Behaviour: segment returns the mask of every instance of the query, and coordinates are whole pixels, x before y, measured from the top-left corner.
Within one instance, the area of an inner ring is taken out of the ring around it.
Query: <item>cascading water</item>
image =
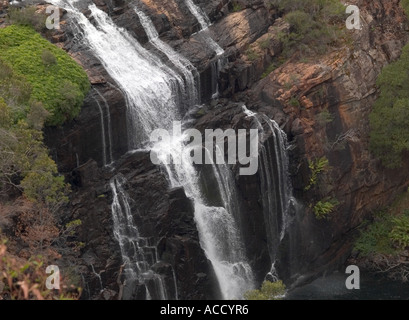
[[[92,15],[95,26],[74,6],[75,1],[50,0],[50,2],[67,10],[76,23],[83,34],[82,38],[93,52],[95,56],[99,58],[106,70],[117,83],[128,100],[128,133],[129,149],[138,149],[143,141],[147,140],[150,132],[156,128],[169,128],[172,121],[180,117],[179,106],[183,103],[179,98],[183,97],[185,89],[183,78],[177,73],[162,63],[159,59],[144,48],[123,29],[116,26],[107,14],[99,9],[93,4],[88,7]]]
[[[103,102],[106,110],[107,125],[108,141],[108,155],[106,155],[106,159],[109,156],[110,161],[105,164],[107,165],[111,164],[114,160],[112,150],[113,143],[112,142],[112,132],[111,117],[109,105],[107,101],[104,96],[100,93],[98,89],[94,88],[95,92],[96,92]],[[98,103],[100,110],[102,110],[102,108],[101,107]]]
[[[214,40],[209,32],[209,28],[211,24],[210,20],[203,10],[199,7],[191,0],[184,0],[189,10],[195,17],[199,23],[201,27],[200,31],[197,35],[201,41],[207,44],[209,48],[215,52],[217,59],[211,63],[212,75],[212,97],[216,99],[219,94],[218,81],[218,77],[220,72],[223,68],[226,62],[223,56],[224,52],[223,48]]]
[[[150,18],[142,11],[135,7],[134,9],[139,18],[142,25],[148,37],[150,42],[159,50],[164,53],[177,69],[182,73],[186,83],[187,93],[186,91],[187,96],[184,100],[188,102],[190,107],[198,103],[198,92],[197,87],[199,86],[195,83],[199,83],[199,76],[198,72],[194,66],[185,58],[176,52],[167,44],[159,39],[159,35],[154,26]]]
[[[105,118],[103,109],[99,100],[95,98],[100,114],[101,126],[102,137],[103,163],[105,167],[110,164],[114,161],[112,151],[112,133],[111,120],[109,106],[106,100],[102,94],[98,90],[94,88],[94,89],[97,94],[101,99],[104,104],[106,112],[107,124],[106,126],[105,122]],[[108,139],[106,138],[108,134]],[[108,159],[109,156],[109,161]]]
[[[254,126],[258,129],[261,134],[260,154],[259,163],[261,184],[260,189],[262,193],[262,199],[264,220],[268,239],[268,245],[269,253],[272,263],[270,274],[271,279],[277,279],[275,264],[278,248],[285,235],[286,231],[291,219],[291,214],[296,205],[296,201],[292,194],[292,189],[289,176],[289,171],[288,144],[286,135],[275,121],[268,118],[266,115],[254,113],[243,106],[243,112],[254,120]],[[270,133],[272,137],[271,143],[267,138]],[[264,129],[263,123],[266,124],[269,132]]]
[[[75,7],[76,1],[49,0],[50,2],[67,10],[83,34],[82,38],[118,85],[126,97],[127,103],[130,150],[137,149],[146,140],[154,128],[169,129],[172,123],[181,116],[179,112],[185,92],[184,80],[178,73],[170,69],[155,56],[144,48],[123,29],[116,26],[108,15],[92,4],[89,8],[95,26]],[[173,166],[165,165],[172,186],[183,186],[188,196],[194,201],[196,221],[202,248],[213,265],[224,299],[240,298],[245,291],[253,288],[253,278],[252,271],[246,260],[240,235],[232,212],[233,208],[231,196],[226,190],[233,185],[231,176],[226,174],[228,168],[217,165],[211,166],[224,202],[221,207],[207,206],[205,197],[199,187],[199,174],[187,158],[190,152],[181,141],[177,140],[167,145],[160,143],[153,146],[159,158],[171,150],[174,160],[181,159],[181,163]],[[165,299],[169,297],[161,277],[150,269],[155,259],[150,264],[143,248],[146,248],[133,220],[128,196],[123,187],[126,182],[123,176],[115,176],[110,183],[113,196],[112,215],[114,222],[114,234],[120,245],[123,260],[125,267],[126,283],[124,291],[124,299],[135,297],[134,289],[143,286],[146,292],[144,298]],[[150,31],[151,40],[176,66],[184,63],[183,57],[176,56],[160,43],[151,27]],[[181,70],[186,80],[190,77]]]
[[[137,227],[134,222],[131,209],[129,202],[129,196],[126,192],[123,187],[127,180],[120,174],[111,179],[110,184],[113,195],[112,210],[114,235],[119,244],[123,260],[125,277],[124,293],[123,298],[128,299],[136,295],[134,288],[144,286],[142,293],[145,293],[144,299],[166,299],[170,298],[166,290],[162,276],[152,271],[151,266],[158,262],[155,246],[149,246],[149,239],[141,237]]]
[[[240,299],[243,293],[254,287],[252,270],[246,259],[242,241],[237,224],[231,211],[234,206],[238,202],[235,196],[231,173],[225,165],[212,165],[212,171],[224,205],[219,207],[207,205],[205,196],[200,187],[199,176],[191,161],[191,153],[194,149],[183,146],[187,136],[181,135],[180,137],[172,139],[171,143],[163,142],[156,143],[152,150],[163,163],[168,163],[167,158],[170,154],[173,164],[165,165],[172,187],[183,186],[188,197],[194,200],[195,208],[195,219],[199,233],[201,245],[213,266],[221,289],[222,297],[226,299]]]

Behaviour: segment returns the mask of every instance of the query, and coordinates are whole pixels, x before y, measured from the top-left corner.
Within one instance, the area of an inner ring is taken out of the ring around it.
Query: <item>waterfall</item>
[[[159,142],[153,146],[152,152],[165,163],[166,156],[171,155],[174,165],[165,165],[172,187],[183,186],[188,197],[193,199],[195,207],[195,219],[199,233],[201,245],[207,257],[211,261],[221,289],[222,297],[226,299],[242,299],[242,294],[254,287],[252,270],[246,259],[242,241],[237,224],[232,211],[237,201],[232,175],[226,165],[212,165],[212,171],[221,195],[223,206],[218,207],[207,205],[205,196],[200,188],[199,175],[190,160],[192,148],[185,147],[183,143],[186,137],[182,135],[179,139],[172,139],[171,143]]]
[[[124,94],[127,102],[128,133],[129,149],[134,150],[140,147],[145,142],[154,128],[169,130],[172,123],[181,117],[180,112],[185,91],[184,79],[175,71],[166,66],[160,59],[144,48],[123,29],[116,26],[108,15],[99,9],[93,4],[88,7],[92,17],[93,24],[73,5],[76,1],[49,0],[54,4],[66,9],[83,34],[82,38],[110,75]],[[233,178],[227,167],[222,165],[212,165],[212,170],[223,200],[222,206],[209,206],[200,187],[199,174],[189,159],[191,149],[185,146],[182,140],[173,139],[171,143],[159,142],[152,146],[152,152],[157,152],[158,158],[165,157],[170,151],[174,160],[183,160],[178,165],[164,165],[172,187],[182,186],[185,190],[186,194],[194,203],[194,213],[199,235],[200,244],[213,267],[221,290],[222,297],[226,299],[240,299],[244,292],[254,287],[252,271],[245,257],[243,244],[234,214],[237,202],[230,191],[233,185]],[[141,237],[132,215],[129,195],[125,192],[126,178],[117,174],[110,182],[113,198],[111,209],[113,222],[114,235],[119,244],[125,269],[124,299],[140,297],[143,290],[144,299],[165,299],[169,297],[163,278],[151,270],[152,266],[157,262],[156,249],[149,239]],[[151,42],[164,52],[177,67],[183,65],[192,73],[185,61],[171,52],[168,47],[160,43],[154,32],[150,27]],[[179,68],[188,84],[188,74]]]
[[[112,150],[112,144],[113,146],[112,139],[112,134],[111,117],[109,105],[104,96],[100,93],[98,89],[94,87],[95,92],[96,92],[103,102],[105,107],[107,116],[106,115],[107,121],[108,142],[108,153],[110,160],[109,164],[108,162],[107,164],[107,159],[104,164],[107,165],[111,164],[114,160]],[[102,123],[104,138],[103,143],[104,147],[104,151],[106,147],[105,134],[105,128],[104,121],[105,120],[101,119]],[[97,102],[98,106],[102,116],[103,112],[102,109],[98,101]],[[104,155],[104,156],[106,160],[107,158],[106,152],[105,150]]]
[[[187,97],[183,100],[188,101],[189,107],[196,105],[199,101],[198,100],[198,92],[196,82],[199,83],[199,76],[198,72],[191,62],[175,51],[167,44],[159,39],[159,36],[151,20],[147,15],[137,8],[135,7],[134,9],[139,18],[142,25],[150,41],[159,51],[163,52],[174,65],[183,75],[185,79],[186,83],[187,93],[186,91]]]
[[[123,187],[127,180],[120,174],[111,179],[110,184],[113,195],[112,210],[114,235],[119,244],[123,261],[125,277],[126,281],[124,285],[124,299],[129,299],[135,295],[135,286],[143,286],[147,299],[160,299],[165,300],[169,298],[162,276],[152,271],[151,267],[158,262],[156,251],[156,247],[149,245],[149,239],[141,237],[138,229],[134,221],[129,201],[129,196]]]
[[[186,0],[185,2],[187,6],[191,13],[195,16],[198,21],[200,25],[202,30],[206,30],[210,25],[211,24],[210,20],[200,7],[199,7],[191,0]]]
[[[212,98],[217,98],[219,94],[218,79],[219,74],[225,65],[227,61],[223,56],[224,52],[223,48],[214,40],[209,32],[210,20],[202,9],[195,4],[194,4],[192,0],[184,0],[189,10],[195,17],[199,23],[201,27],[200,31],[197,35],[202,42],[207,44],[207,46],[215,52],[217,59],[211,63],[212,77]]]
[[[275,121],[268,118],[266,115],[254,113],[243,106],[243,110],[246,115],[254,120],[253,124],[261,133],[261,139],[259,165],[260,171],[260,188],[262,195],[262,202],[264,219],[268,241],[268,249],[272,264],[270,275],[273,279],[277,277],[274,264],[276,260],[278,248],[285,235],[287,228],[289,224],[292,211],[296,205],[296,201],[292,194],[292,188],[289,176],[289,171],[288,144],[286,135]],[[270,133],[272,141],[267,139]],[[268,127],[266,131],[263,123]]]
[[[105,127],[104,120],[104,116],[102,108],[98,100],[96,99],[94,100],[96,101],[100,114],[101,127],[102,135],[102,148],[103,154],[102,152],[103,158],[103,163],[105,167],[107,165],[106,146]]]
[[[91,13],[95,27],[73,4],[73,0],[64,1],[60,0],[50,0],[53,4],[65,8],[79,26],[85,40],[95,56],[100,60],[106,70],[119,86],[125,95],[129,105],[128,110],[128,133],[129,149],[137,149],[148,137],[149,133],[157,127],[168,128],[173,121],[180,117],[179,107],[182,103],[179,98],[183,97],[185,88],[183,78],[177,73],[162,63],[159,59],[144,48],[123,29],[116,26],[108,15],[93,4],[88,7]]]

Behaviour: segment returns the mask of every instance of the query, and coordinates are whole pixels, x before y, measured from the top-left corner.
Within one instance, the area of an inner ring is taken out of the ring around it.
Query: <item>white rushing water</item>
[[[198,99],[199,76],[198,72],[194,66],[184,57],[178,53],[171,47],[160,39],[158,34],[153,23],[149,17],[142,11],[135,7],[134,9],[139,18],[142,25],[148,37],[150,42],[159,50],[165,54],[168,58],[183,75],[186,82],[186,97],[184,100],[188,103],[190,107],[195,105],[199,102]]]
[[[117,84],[126,97],[128,114],[128,137],[130,150],[138,148],[154,129],[159,128],[169,130],[172,123],[181,116],[179,112],[185,92],[184,79],[175,71],[166,66],[160,59],[145,49],[123,29],[116,26],[108,15],[92,4],[89,8],[93,24],[75,6],[75,1],[50,0],[52,3],[66,9],[83,34],[83,39]],[[181,159],[180,164],[165,166],[172,187],[181,186],[185,189],[187,196],[194,201],[195,215],[201,245],[207,257],[213,265],[223,299],[240,299],[243,293],[254,287],[252,271],[246,259],[238,226],[234,216],[237,201],[233,192],[233,177],[226,166],[212,165],[212,171],[223,201],[222,206],[209,206],[200,187],[200,178],[199,174],[189,159],[190,151],[180,140],[175,139],[170,143],[159,142],[152,147],[159,157],[168,155],[169,150],[174,160]],[[132,297],[132,284],[146,286],[146,298],[165,299],[169,296],[160,275],[155,274],[150,268],[153,262],[145,253],[148,246],[144,244],[137,227],[133,220],[128,195],[124,190],[125,178],[121,176],[115,176],[110,183],[113,196],[112,213],[114,224],[114,234],[120,246],[126,274],[127,282],[124,292],[124,298]],[[192,72],[184,59],[159,40],[152,24],[139,13],[145,30],[153,44],[162,51],[183,75],[186,81],[188,91],[193,90],[194,85],[188,86],[192,81],[188,73]]]
[[[160,299],[165,300],[169,298],[162,277],[151,270],[151,266],[158,262],[156,248],[149,245],[149,241],[141,236],[134,220],[129,202],[129,196],[123,187],[127,180],[120,174],[111,179],[110,184],[113,195],[112,210],[114,235],[119,244],[123,261],[126,280],[124,292],[124,299],[128,299],[132,296],[135,285],[145,286],[147,299]]]
[[[237,201],[232,176],[226,165],[212,165],[212,173],[217,182],[217,186],[221,195],[223,206],[210,206],[206,204],[206,198],[200,187],[200,178],[190,159],[192,149],[184,146],[183,142],[186,138],[182,135],[179,139],[174,139],[169,143],[158,142],[151,150],[165,163],[167,155],[171,155],[174,165],[165,165],[172,187],[183,186],[188,197],[194,199],[195,211],[195,219],[199,233],[201,245],[214,268],[224,299],[240,299],[246,291],[253,289],[254,285],[253,273],[250,266],[246,260],[243,245],[238,226],[232,211]]]
[[[93,4],[88,7],[96,27],[73,5],[74,1],[50,0],[50,2],[67,10],[76,23],[83,34],[81,38],[85,40],[88,46],[103,65],[106,70],[117,83],[128,100],[128,133],[129,149],[137,149],[142,142],[148,138],[148,134],[156,128],[169,128],[172,121],[179,118],[179,97],[183,96],[185,88],[183,79],[179,74],[168,67],[131,37],[125,29],[117,27],[108,15]]]
[[[114,161],[112,149],[113,144],[112,139],[112,132],[111,117],[110,108],[108,103],[104,96],[100,93],[98,89],[94,88],[95,92],[96,92],[103,102],[105,107],[106,112],[107,124],[107,128],[106,130],[108,134],[108,152],[107,156],[105,151],[105,159],[106,157],[106,160],[109,154],[109,163],[107,159],[105,164],[105,165],[110,164]],[[102,111],[102,109],[99,103],[98,104],[100,111]],[[105,124],[103,130],[105,133]],[[101,119],[103,123],[104,123],[103,119]],[[103,143],[106,145],[106,142]]]
[[[264,219],[268,241],[268,246],[270,257],[273,263],[270,274],[272,278],[277,278],[274,264],[275,262],[278,248],[285,235],[288,226],[290,222],[291,212],[297,204],[292,194],[292,188],[289,176],[289,169],[288,146],[287,137],[285,133],[274,120],[269,119],[265,114],[258,114],[247,109],[247,107],[243,105],[243,112],[254,120],[253,124],[259,131],[261,135],[261,141],[265,141],[260,146],[260,156],[259,160],[260,176],[261,182],[260,187],[262,194],[262,199]],[[270,133],[273,140],[271,143],[264,140]],[[264,127],[263,122],[267,127],[267,132]]]
[[[210,49],[214,51],[217,57],[216,61],[212,62],[211,69],[212,67],[212,97],[217,98],[219,94],[218,81],[218,77],[220,72],[223,68],[226,62],[225,58],[223,57],[224,51],[222,47],[213,39],[209,31],[209,28],[211,24],[210,20],[202,9],[195,4],[192,0],[184,0],[189,10],[195,17],[199,23],[201,27],[200,31],[197,35],[201,41],[207,45]]]

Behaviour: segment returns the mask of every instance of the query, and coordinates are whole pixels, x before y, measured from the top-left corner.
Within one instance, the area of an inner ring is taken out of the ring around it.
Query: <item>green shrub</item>
[[[57,60],[53,53],[47,49],[44,49],[41,55],[41,57],[43,64],[47,67],[48,67],[57,63]]]
[[[278,300],[282,299],[285,293],[286,288],[282,281],[281,280],[276,282],[264,281],[260,290],[253,290],[249,291],[244,294],[244,298],[247,300]]]
[[[40,32],[46,30],[46,15],[36,12],[36,7],[32,6],[28,7],[19,8],[11,7],[8,12],[8,22],[13,24],[33,27],[36,31]]]
[[[295,97],[291,97],[291,99],[289,101],[289,105],[295,107],[299,107],[301,106],[299,100]]]
[[[253,50],[255,49],[249,48],[246,52],[247,57],[250,61],[254,61],[258,59],[259,58],[258,54]]]
[[[283,55],[288,57],[295,53],[302,54],[311,54],[316,53],[321,54],[327,51],[329,47],[339,45],[347,35],[344,26],[346,16],[345,7],[339,0],[276,0],[272,3],[283,11],[285,20],[290,24],[290,34],[280,34],[279,39],[284,44]]]
[[[408,215],[402,216],[397,218],[384,211],[381,211],[376,214],[373,222],[361,231],[360,235],[356,241],[354,247],[363,257],[367,257],[371,255],[377,254],[392,255],[398,252],[396,245],[405,245],[406,237],[408,231],[407,226]],[[402,226],[399,221],[404,221]]]
[[[384,67],[377,80],[377,84],[380,89],[380,94],[373,107],[373,109],[369,117],[370,121],[370,149],[373,154],[380,159],[384,166],[390,168],[396,168],[402,166],[402,157],[404,152],[409,150],[409,75],[407,71],[409,68],[409,44],[403,48],[401,56],[399,60]]]
[[[328,170],[329,166],[329,162],[327,158],[326,157],[322,157],[322,158],[317,159],[314,161],[308,160],[309,166],[310,171],[311,169],[311,174],[308,185],[306,186],[304,190],[307,191],[317,184],[318,180],[318,175],[327,170]]]
[[[233,2],[232,9],[233,12],[237,12],[242,10],[243,9],[240,3],[236,2]]]
[[[339,201],[335,198],[331,198],[329,199],[322,200],[317,202],[313,208],[314,213],[316,218],[319,220],[329,217],[327,216],[332,213],[337,206],[339,205]]]
[[[330,123],[334,120],[334,116],[327,110],[325,110],[316,115],[316,121],[318,124],[318,125],[322,127]]]
[[[393,243],[395,245],[400,249],[404,249],[409,246],[409,217],[407,213],[405,213],[407,214],[396,218],[392,218],[392,222],[393,226],[391,231],[390,232],[389,237]]]
[[[25,80],[32,88],[30,100],[41,102],[50,115],[46,123],[48,125],[60,125],[66,121],[72,119],[78,115],[82,106],[82,102],[90,87],[89,81],[85,72],[66,52],[50,43],[43,38],[30,27],[13,25],[6,28],[0,29],[0,59],[11,68],[15,76],[14,78],[21,82]]]

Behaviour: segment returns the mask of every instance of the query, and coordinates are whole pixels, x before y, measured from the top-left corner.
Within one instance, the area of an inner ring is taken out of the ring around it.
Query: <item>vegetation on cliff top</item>
[[[90,87],[89,81],[85,72],[66,52],[50,43],[33,29],[27,26],[13,25],[0,30],[0,58],[5,64],[11,68],[13,76],[18,77],[20,82],[27,92],[24,101],[20,101],[20,110],[23,114],[28,112],[30,104],[34,102],[40,102],[49,113],[49,116],[46,121],[46,125],[61,125],[66,121],[74,118],[79,114],[83,100]]]
[[[284,49],[283,53],[284,57],[288,57],[296,52],[306,54],[323,53],[327,51],[329,47],[335,46],[341,42],[345,35],[345,7],[339,0],[276,0],[271,2],[284,12],[284,19],[289,23],[291,28],[289,34],[282,34],[280,38],[284,45]]]

